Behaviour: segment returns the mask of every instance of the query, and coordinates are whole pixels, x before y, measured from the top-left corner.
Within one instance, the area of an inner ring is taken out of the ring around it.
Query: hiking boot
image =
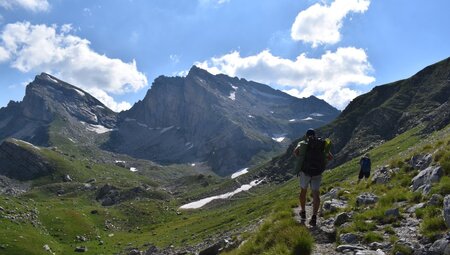
[[[304,211],[300,211],[299,216],[300,214],[301,221],[304,222],[306,221],[306,212]]]
[[[314,227],[315,226],[317,225],[317,216],[316,215],[312,215],[311,220],[310,218],[309,224]]]

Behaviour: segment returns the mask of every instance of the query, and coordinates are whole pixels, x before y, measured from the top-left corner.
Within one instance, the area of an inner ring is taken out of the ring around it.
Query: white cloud
[[[364,13],[368,8],[370,4],[370,0],[336,0],[328,6],[317,3],[305,10],[300,12],[297,16],[291,28],[291,38],[297,41],[303,41],[308,43],[312,43],[313,48],[321,44],[334,44],[340,41],[341,37],[340,30],[342,26],[343,19],[351,12],[355,12]]]
[[[37,12],[43,11],[47,11],[50,9],[50,5],[47,0],[1,0],[0,2],[0,6],[7,9],[12,9],[18,7],[23,8],[30,11]]]
[[[9,52],[4,48],[0,46],[0,63],[3,62],[7,61],[9,58]]]
[[[136,62],[133,59],[129,64],[119,59],[110,58],[94,51],[89,47],[90,42],[74,35],[68,34],[72,29],[70,25],[63,25],[59,31],[57,26],[33,25],[27,22],[20,22],[6,25],[0,35],[0,45],[7,53],[9,57],[5,58],[5,54],[0,53],[2,57],[3,61],[10,60],[10,66],[22,72],[46,72],[51,73],[66,81],[82,88],[88,91],[101,90],[107,93],[120,94],[139,90],[147,85],[147,79],[145,75],[137,70]],[[116,103],[110,98],[103,97],[104,103],[109,107],[116,110],[125,106],[123,103]]]
[[[285,59],[272,55],[270,51],[266,50],[254,56],[241,57],[239,52],[236,51],[207,61],[195,63],[199,67],[205,69],[214,74],[223,73],[232,76],[243,77],[252,80],[267,84],[283,86],[287,87],[286,92],[298,96],[303,97],[314,95],[324,99],[337,108],[342,109],[348,102],[359,94],[357,90],[349,88],[352,84],[353,87],[368,85],[376,79],[370,75],[372,68],[368,61],[367,56],[364,50],[351,47],[346,48],[339,48],[334,52],[328,51],[319,58],[309,58],[304,54],[299,55],[295,60]]]
[[[118,112],[130,109],[132,105],[129,103],[125,101],[120,102],[116,102],[113,98],[104,91],[100,89],[96,88],[88,88],[87,91],[96,98],[111,109],[112,110]]]
[[[171,54],[169,57],[169,58],[173,64],[178,64],[180,61],[180,56],[175,54]]]

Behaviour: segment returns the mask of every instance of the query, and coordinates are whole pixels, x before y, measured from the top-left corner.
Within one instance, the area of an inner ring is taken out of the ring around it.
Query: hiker
[[[359,184],[360,180],[364,178],[365,178],[367,182],[368,177],[369,179],[371,168],[371,161],[368,153],[366,153],[360,160],[359,165],[360,163],[360,170],[357,183]]]
[[[294,154],[297,159],[295,169],[297,174],[300,178],[300,188],[301,188],[299,197],[301,209],[300,214],[302,222],[306,222],[306,213],[305,209],[306,201],[306,197],[308,186],[311,186],[313,201],[313,214],[311,217],[309,224],[312,226],[316,226],[317,222],[317,215],[320,205],[320,187],[323,171],[324,171],[328,160],[332,160],[332,155],[330,151],[331,145],[330,139],[323,140],[317,137],[314,129],[308,129],[305,135],[305,139],[299,142],[297,146],[294,150]]]

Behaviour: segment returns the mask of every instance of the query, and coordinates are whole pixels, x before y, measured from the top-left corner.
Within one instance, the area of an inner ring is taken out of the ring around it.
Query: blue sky
[[[450,56],[450,14],[450,2],[446,0],[427,1],[423,0],[330,0],[326,1],[298,0],[105,0],[0,0],[0,102],[0,106],[6,106],[9,100],[22,101],[26,86],[38,73],[47,72],[86,90],[97,97],[113,110],[119,111],[130,107],[145,96],[154,79],[160,75],[184,75],[194,64],[213,73],[222,73],[261,82],[299,97],[315,95],[342,110],[354,97],[370,90],[374,86],[410,77],[424,67]]]

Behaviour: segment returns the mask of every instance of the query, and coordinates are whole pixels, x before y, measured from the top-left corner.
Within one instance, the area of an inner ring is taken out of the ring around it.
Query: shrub
[[[265,254],[269,255],[276,254],[291,254],[306,255],[311,254],[314,240],[307,229],[293,220],[290,211],[281,211],[271,216],[261,227],[257,233],[238,249],[227,254],[245,255],[258,254]]]
[[[435,241],[440,233],[446,230],[446,226],[443,217],[440,215],[435,217],[429,218],[425,218],[421,225],[421,233],[425,236]]]
[[[363,239],[366,243],[380,242],[383,241],[383,236],[380,234],[376,232],[369,232],[367,233],[366,233]]]
[[[405,255],[412,255],[413,253],[413,249],[407,246],[400,244],[395,244],[392,250],[392,254],[397,254],[399,253]]]

